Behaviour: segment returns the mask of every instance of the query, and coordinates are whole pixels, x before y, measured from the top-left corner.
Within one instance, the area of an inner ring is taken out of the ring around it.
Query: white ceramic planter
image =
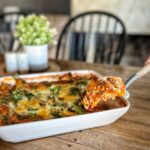
[[[24,50],[26,51],[28,56],[29,66],[31,71],[40,71],[44,70],[48,68],[48,45],[41,45],[39,46],[24,46]]]

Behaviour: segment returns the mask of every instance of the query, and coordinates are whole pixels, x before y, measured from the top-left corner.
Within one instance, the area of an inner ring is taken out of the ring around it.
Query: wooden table
[[[127,114],[112,124],[101,127],[80,131],[45,138],[14,144],[0,141],[0,150],[58,150],[66,150],[68,149],[75,150],[124,150],[128,149],[135,150],[133,149],[142,150],[150,150],[150,73],[143,78],[133,84],[129,89],[131,95],[129,99],[131,103],[131,107]],[[89,64],[82,62],[77,62],[57,61],[61,68],[61,70],[80,69],[91,69],[96,71],[104,75],[114,75],[119,76],[126,80],[132,73],[136,72],[140,68],[126,67],[114,66],[95,64]]]

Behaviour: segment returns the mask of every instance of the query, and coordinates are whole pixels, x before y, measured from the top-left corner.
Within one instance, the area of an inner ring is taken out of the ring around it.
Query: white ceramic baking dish
[[[95,127],[102,126],[109,124],[113,122],[119,118],[127,112],[130,106],[130,101],[126,100],[127,105],[126,107],[109,110],[87,114],[74,116],[70,117],[61,118],[49,120],[38,121],[26,123],[2,126],[0,128],[0,138],[5,141],[12,142],[14,143],[28,140],[40,138],[59,134],[75,131],[91,128]],[[36,79],[36,81],[47,80],[46,78],[42,78],[48,75],[61,75],[70,72],[72,73],[87,74],[91,73],[97,75],[95,76],[101,77],[101,75],[96,72],[89,70],[77,70],[75,71],[56,72],[48,73],[37,74],[27,75],[21,75],[20,77],[29,79],[33,77],[41,77],[41,80],[40,78]],[[125,99],[129,98],[129,94],[126,90]],[[0,82],[6,78],[7,77],[2,77],[4,78],[0,78]],[[11,81],[7,80],[11,83],[13,81],[9,80]]]

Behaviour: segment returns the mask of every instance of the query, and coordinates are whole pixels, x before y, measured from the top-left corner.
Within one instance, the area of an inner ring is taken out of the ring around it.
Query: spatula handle
[[[127,81],[125,83],[126,89],[136,80],[139,78],[137,74],[133,74],[133,75],[129,77]]]
[[[150,64],[149,64],[145,66],[141,69],[141,70],[136,73],[139,78],[140,78],[149,72],[150,72]]]
[[[143,76],[149,72],[150,72],[150,64],[149,64],[145,66],[135,74],[134,74],[130,77],[129,78],[125,83],[127,89],[129,86],[130,85],[136,80],[139,78],[143,77]]]

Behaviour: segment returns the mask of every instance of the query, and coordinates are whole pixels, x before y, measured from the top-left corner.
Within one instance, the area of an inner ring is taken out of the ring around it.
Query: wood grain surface
[[[137,81],[129,87],[129,91],[131,95],[129,99],[131,103],[131,106],[129,110],[125,115],[115,122],[109,125],[101,127],[70,133],[39,139],[20,143],[14,144],[5,142],[0,139],[0,150],[150,150],[150,74],[147,74],[146,76]],[[53,61],[60,66],[61,70],[86,69],[90,69],[98,72],[103,75],[113,75],[122,77],[125,80],[132,74],[138,71],[140,68],[121,66],[114,66],[98,64],[88,64],[83,62],[67,61]]]

